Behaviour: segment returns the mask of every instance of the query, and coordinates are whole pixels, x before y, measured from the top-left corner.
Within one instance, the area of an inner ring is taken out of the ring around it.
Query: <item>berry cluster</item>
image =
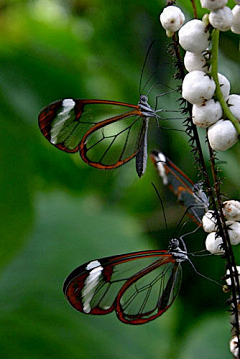
[[[223,240],[217,233],[217,221],[215,216],[214,211],[210,210],[203,216],[202,223],[204,231],[208,233],[205,244],[206,248],[210,253],[219,255],[220,254],[224,254],[223,244]],[[228,228],[228,232],[230,241],[232,245],[236,245],[240,243],[240,223],[238,222],[240,219],[240,202],[235,200],[230,200],[223,203],[223,213],[226,219],[226,224]]]
[[[230,93],[230,81],[223,75],[218,72],[217,67],[219,31],[231,31],[236,34],[240,34],[240,0],[235,0],[236,4],[232,10],[226,5],[228,0],[200,0],[201,6],[210,11],[203,16],[202,20],[196,19],[191,20],[184,24],[185,16],[178,7],[171,5],[166,7],[160,16],[160,21],[168,37],[172,36],[177,31],[180,46],[185,50],[184,65],[187,72],[182,84],[182,97],[192,105],[192,122],[197,126],[207,130],[208,141],[211,148],[218,151],[225,151],[234,145],[240,136],[240,95]],[[228,247],[224,245],[229,242],[219,234],[228,235],[231,245],[240,244],[240,202],[235,200],[229,200],[218,206],[222,209],[221,215],[215,210],[210,210],[202,217],[202,224],[204,231],[208,233],[205,243],[206,249],[212,254],[229,256]],[[231,322],[235,329],[230,343],[230,352],[239,359],[239,319],[240,315],[239,304],[239,284],[236,279],[240,274],[240,267],[236,266],[234,261],[229,261],[226,276],[227,287],[232,289],[232,297],[230,301],[230,309],[233,315]],[[225,232],[219,230],[225,227]],[[236,282],[231,283],[234,277]]]
[[[212,65],[213,49],[210,48],[211,33],[216,29],[222,31],[226,31],[230,29],[232,32],[240,34],[240,5],[236,5],[232,10],[226,6],[227,0],[201,0],[202,7],[209,9],[210,13],[203,17],[203,21],[197,19],[191,20],[183,25],[185,18],[180,9],[175,6],[167,6],[159,17],[162,25],[167,32],[168,37],[178,30],[179,42],[182,47],[186,51],[184,59],[184,64],[188,73],[185,77],[182,86],[182,97],[193,105],[192,112],[192,120],[197,126],[208,129],[208,137],[211,147],[215,150],[225,151],[231,147],[237,142],[240,129],[232,122],[240,122],[240,96],[236,94],[230,94],[230,83],[224,75],[216,72]]]

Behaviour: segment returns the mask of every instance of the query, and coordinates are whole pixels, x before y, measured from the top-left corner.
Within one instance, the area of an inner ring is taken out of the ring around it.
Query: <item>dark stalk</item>
[[[190,138],[190,145],[197,164],[204,179],[204,184],[208,192],[213,209],[216,215],[219,235],[223,238],[223,243],[225,251],[225,257],[228,264],[227,266],[230,272],[232,297],[231,302],[231,310],[234,317],[234,320],[232,324],[234,328],[233,334],[237,334],[238,341],[237,346],[240,348],[239,332],[240,334],[238,303],[240,296],[240,288],[235,259],[230,241],[229,236],[222,209],[222,201],[220,189],[220,182],[217,175],[216,163],[215,159],[214,152],[210,146],[208,139],[207,142],[209,150],[212,176],[214,184],[214,188],[212,188],[204,159],[201,145],[196,125],[193,124],[192,119],[192,105],[185,100],[181,99],[182,104],[186,104],[183,110],[184,114],[189,114],[189,118],[187,120],[187,126],[186,131]],[[185,69],[181,57],[177,35],[175,33],[172,38],[173,40],[170,51],[171,55],[176,59],[175,65],[177,72],[174,78],[183,80],[185,76]],[[195,1],[191,0],[193,7],[194,17],[197,18],[197,13]]]
[[[194,18],[197,19],[198,17],[197,13],[197,9],[196,5],[195,0],[189,0],[191,1],[193,10]]]
[[[231,302],[233,315],[235,319],[232,324],[235,329],[236,334],[238,339],[238,347],[240,347],[239,333],[240,333],[239,321],[238,300],[240,293],[240,288],[238,274],[236,266],[236,262],[230,241],[229,235],[222,208],[223,208],[223,204],[220,191],[219,180],[217,175],[216,166],[215,156],[213,150],[210,145],[208,139],[207,140],[208,148],[209,150],[211,167],[214,184],[214,187],[216,195],[217,207],[215,201],[214,202],[215,207],[214,209],[217,219],[219,233],[223,240],[225,252],[225,256],[227,260],[227,266],[230,272],[231,284],[232,298]]]
[[[209,194],[211,198],[213,201],[213,197],[211,193],[211,188],[205,162],[197,129],[196,125],[192,122],[192,105],[188,102],[184,100],[186,107],[185,111],[189,113],[189,120],[190,124],[188,129],[186,130],[190,130],[189,135],[191,138],[192,143],[191,145],[196,151],[198,157],[196,161],[198,164],[199,168],[201,168],[201,172],[199,173],[203,174],[204,182],[205,187],[209,189]],[[175,65],[177,68],[178,72],[177,77],[183,81],[183,80],[185,76],[185,71],[180,52],[179,47],[179,45],[176,33],[173,36],[173,44],[172,48],[173,52],[172,54],[177,60]],[[192,136],[191,134],[190,132],[192,132]]]

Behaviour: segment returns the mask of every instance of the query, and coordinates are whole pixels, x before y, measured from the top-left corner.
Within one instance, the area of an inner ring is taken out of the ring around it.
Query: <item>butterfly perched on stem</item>
[[[83,160],[88,164],[99,169],[114,169],[119,167],[136,157],[136,169],[140,178],[146,170],[147,154],[147,142],[148,124],[150,118],[159,118],[157,112],[162,110],[156,110],[150,107],[148,103],[148,97],[141,94],[138,104],[134,105],[122,102],[103,100],[66,99],[54,102],[43,108],[38,116],[40,130],[50,143],[61,150],[70,153],[78,152]]]
[[[115,311],[119,320],[128,324],[143,324],[152,320],[163,314],[172,304],[177,295],[180,288],[182,275],[181,266],[181,262],[189,259],[186,250],[180,249],[178,239],[171,239],[168,250],[151,250],[136,252],[104,258],[88,262],[73,270],[66,279],[64,283],[63,290],[66,297],[70,304],[77,310],[85,314],[102,315]]]
[[[190,217],[199,225],[201,224],[203,215],[208,211],[209,206],[209,202],[208,198],[202,189],[200,184],[193,184],[195,183],[169,159],[159,150],[153,150],[151,153],[151,158],[157,169],[159,176],[163,179],[163,184],[168,186],[173,193],[177,196],[178,200],[186,209]]]

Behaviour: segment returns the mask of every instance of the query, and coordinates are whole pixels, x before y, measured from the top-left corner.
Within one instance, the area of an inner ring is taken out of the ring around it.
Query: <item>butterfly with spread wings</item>
[[[202,188],[200,184],[195,184],[191,179],[187,177],[185,173],[181,171],[178,167],[159,150],[153,150],[151,153],[151,158],[156,167],[159,175],[163,179],[163,184],[168,186],[173,193],[177,196],[179,203],[185,207],[190,217],[199,225],[201,225],[203,215],[208,211],[209,205],[209,200]]]
[[[88,164],[99,169],[114,169],[119,167],[136,157],[136,169],[140,178],[146,170],[147,156],[147,138],[149,118],[159,118],[157,112],[162,111],[153,109],[148,103],[148,97],[142,94],[137,105],[114,101],[102,100],[66,99],[54,102],[43,108],[38,116],[40,130],[49,142],[60,150],[70,153],[78,152],[83,160]]]
[[[102,315],[115,311],[119,320],[125,323],[134,325],[146,323],[160,316],[171,306],[179,291],[182,277],[181,262],[188,260],[186,249],[181,250],[177,239],[171,239],[168,250],[151,250],[136,252],[99,259],[91,261],[80,266],[71,272],[64,282],[63,290],[66,297],[70,304],[77,310],[85,314]]]

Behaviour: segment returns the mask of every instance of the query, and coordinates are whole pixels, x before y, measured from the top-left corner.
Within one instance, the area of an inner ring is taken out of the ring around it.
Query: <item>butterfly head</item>
[[[144,95],[140,95],[140,99],[139,100],[138,105],[143,117],[158,117],[155,110],[149,105],[148,100],[148,96]]]
[[[144,95],[140,95],[140,101],[139,102],[143,104],[148,104],[148,96]]]
[[[169,243],[168,252],[173,256],[176,261],[176,262],[180,262],[184,261],[188,259],[188,256],[185,250],[184,252],[179,246],[179,240],[175,238],[173,239],[171,239]]]
[[[179,247],[179,240],[175,238],[174,238],[170,240],[169,243],[168,251],[171,252],[178,249]]]

